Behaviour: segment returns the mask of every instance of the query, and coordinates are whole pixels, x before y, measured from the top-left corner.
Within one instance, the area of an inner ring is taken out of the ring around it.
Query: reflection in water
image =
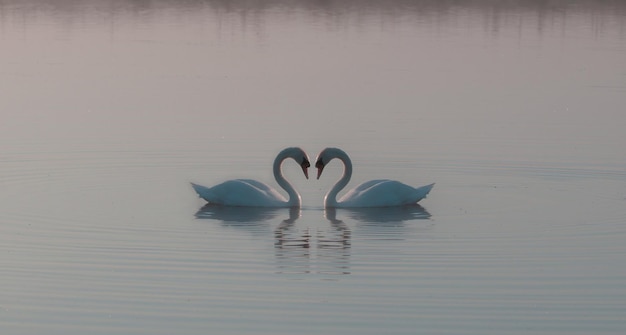
[[[5,0],[0,3],[0,9],[4,7],[13,9],[22,7],[28,9],[48,10],[52,12],[69,11],[80,9],[139,12],[143,12],[158,8],[199,8],[206,7],[225,12],[245,11],[256,12],[276,8],[292,7],[321,12],[327,12],[344,13],[349,11],[358,12],[364,12],[378,10],[385,13],[396,14],[400,12],[419,12],[425,14],[436,12],[443,14],[452,9],[467,8],[486,11],[509,11],[513,10],[534,11],[539,13],[558,12],[565,8],[569,8],[573,10],[588,11],[603,9],[611,9],[619,11],[625,7],[625,3],[620,0],[579,0],[574,2],[570,0],[503,1],[483,0],[468,1],[462,0],[441,1],[431,0],[342,0],[336,1],[302,0],[289,1],[275,0],[261,0],[257,1],[239,0],[189,0],[185,1],[169,0],[156,0],[152,1],[138,0],[84,0],[80,1],[70,0],[58,0],[53,2],[45,0]]]
[[[420,205],[383,208],[364,208],[342,209],[328,208],[324,210],[324,217],[328,223],[299,226],[295,224],[301,216],[300,208],[289,208],[288,217],[279,222],[273,232],[275,256],[277,267],[276,273],[290,275],[316,274],[325,277],[351,274],[350,265],[352,238],[352,230],[345,221],[337,217],[338,212],[354,222],[364,236],[373,235],[378,239],[383,238],[388,240],[390,236],[403,234],[405,227],[404,222],[415,220],[427,220],[432,216]],[[280,215],[284,215],[284,209],[268,208],[216,206],[207,204],[195,214],[196,218],[220,221],[222,226],[240,228],[255,233],[259,236],[266,236],[271,233],[267,230],[271,222],[275,222]]]
[[[335,236],[330,236],[324,237],[320,240],[320,244],[322,247],[337,248],[344,248],[349,247],[350,243],[350,236],[351,232],[345,223],[341,220],[336,219],[336,208],[327,208],[324,212],[325,217],[330,223],[332,228],[332,232],[336,233]]]
[[[350,247],[351,231],[344,222],[335,218],[334,210],[325,210],[325,216],[331,225],[327,228],[316,228],[308,227],[301,229],[294,225],[294,220],[285,220],[275,229],[275,244],[278,273],[287,274],[300,274],[341,275],[350,274]]]
[[[196,218],[218,220],[225,222],[230,222],[251,223],[271,220],[277,216],[279,209],[275,208],[253,207],[245,207],[223,206],[207,204],[195,213]]]
[[[308,231],[299,238],[291,238],[290,236],[295,222],[299,216],[299,209],[293,207],[290,211],[290,217],[282,221],[275,230],[274,232],[276,240],[275,245],[280,248],[285,247],[300,247],[306,249],[310,247],[310,236],[308,233]]]
[[[268,14],[287,8],[313,12],[315,16],[328,18],[328,28],[338,29],[347,27],[346,22],[366,28],[372,24],[365,18],[372,17],[383,21],[385,28],[391,22],[412,17],[417,18],[417,22],[427,22],[438,21],[437,26],[444,28],[457,27],[464,29],[465,25],[459,18],[474,16],[466,13],[479,13],[484,29],[492,34],[499,34],[506,30],[522,30],[522,25],[539,33],[545,30],[562,31],[571,27],[570,21],[582,18],[596,36],[616,32],[623,37],[626,33],[624,17],[626,12],[626,2],[618,0],[581,0],[577,1],[561,0],[509,1],[478,0],[474,1],[392,0],[385,1],[371,0],[348,0],[334,1],[302,0],[292,1],[270,0],[253,1],[239,0],[228,1],[218,0],[190,0],[186,1],[166,0],[147,1],[141,0],[87,0],[83,1],[65,0],[56,1],[36,0],[0,0],[0,13],[9,13],[18,18],[20,23],[26,23],[30,20],[36,20],[40,17],[31,13],[42,12],[59,19],[68,25],[77,24],[75,18],[84,19],[86,15],[94,14],[87,22],[115,24],[122,17],[128,17],[136,21],[146,20],[164,9],[171,11],[177,19],[186,18],[190,15],[206,16],[216,15],[217,30],[221,31],[229,20],[239,21],[242,29],[254,28],[259,34],[269,23]]]
[[[431,216],[429,212],[421,206],[417,205],[379,208],[347,208],[338,210],[341,214],[356,222],[359,234],[362,238],[367,237],[368,240],[395,240],[397,241],[404,240],[411,230],[417,228],[413,225],[405,224],[410,221],[420,221],[429,223],[427,227],[431,227],[434,224],[429,220]],[[420,224],[419,229],[426,228]]]
[[[295,227],[295,218],[290,214],[290,218],[282,221],[274,231],[275,241],[275,255],[277,266],[277,273],[282,274],[307,274],[311,272],[311,252],[310,254],[311,238],[310,229],[307,228],[301,231]]]
[[[377,208],[347,208],[342,210],[347,211],[349,217],[357,221],[365,223],[378,223],[399,222],[423,219],[429,219],[431,216],[429,212],[424,209],[421,205],[416,204],[414,205]]]
[[[326,231],[318,231],[318,255],[319,272],[323,274],[343,275],[350,274],[351,231],[343,221],[335,219],[334,215],[330,212],[334,210],[326,209],[325,216],[330,223],[330,229]]]
[[[207,204],[195,213],[196,219],[206,219],[220,221],[221,225],[225,227],[242,229],[254,234],[261,236],[268,234],[270,230],[269,226],[266,222],[271,222],[285,209],[275,208],[249,207],[219,206]],[[298,210],[294,213],[290,212],[290,215],[300,215]]]
[[[282,274],[305,274],[338,275],[349,274],[350,230],[343,221],[334,219],[334,214],[327,217],[330,222],[330,229],[318,229],[314,227],[308,227],[302,228],[295,225],[301,214],[300,208],[290,208],[288,217],[282,220],[274,230],[275,244],[275,256],[278,268],[276,272]],[[195,217],[199,219],[215,220],[220,222],[222,226],[232,228],[241,228],[263,238],[271,234],[268,230],[270,223],[275,221],[279,215],[283,215],[284,208],[233,207],[229,206],[219,206],[207,204],[195,213]]]

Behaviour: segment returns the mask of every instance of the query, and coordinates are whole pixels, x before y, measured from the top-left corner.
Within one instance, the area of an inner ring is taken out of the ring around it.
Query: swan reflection
[[[299,233],[294,227],[295,222],[299,216],[300,210],[297,208],[291,208],[289,218],[282,221],[274,231],[275,239],[275,246],[279,248],[287,247],[306,248],[310,248],[310,236],[308,228],[303,233]]]
[[[320,236],[319,243],[320,248],[350,248],[351,231],[344,221],[336,219],[336,208],[328,208],[324,210],[324,214],[325,218],[329,221],[331,229],[328,232],[328,236]]]
[[[425,208],[420,205],[416,204],[413,205],[371,208],[352,208],[340,209],[344,212],[352,219],[362,223],[379,224],[383,224],[395,222],[430,219],[431,215]]]
[[[271,234],[270,222],[275,222],[279,216],[285,216],[286,208],[280,208],[246,207],[240,207],[226,206],[207,204],[195,213],[196,219],[214,220],[219,222],[224,227],[235,228],[245,230],[255,235],[264,236]],[[289,208],[289,217],[282,222],[295,222],[300,214],[299,208]]]
[[[389,241],[394,240],[401,241],[412,235],[411,231],[428,229],[434,225],[430,219],[431,215],[428,211],[421,206],[417,205],[373,208],[345,208],[326,210],[329,220],[340,221],[337,216],[355,224],[355,234],[361,238],[366,238],[370,241],[379,240]],[[425,224],[408,224],[411,222],[417,223],[419,221]]]
[[[226,206],[207,204],[195,213],[195,217],[199,219],[206,219],[217,220],[225,222],[252,223],[263,221],[269,221],[274,219],[279,214],[281,210],[280,208],[258,207],[242,207]]]
[[[282,274],[308,274],[312,272],[311,259],[311,238],[310,229],[307,227],[303,229],[296,227],[295,221],[290,214],[290,218],[284,220],[278,225],[274,231],[275,243],[275,257],[277,269],[275,273]]]
[[[366,249],[375,244],[377,240],[403,240],[414,226],[406,223],[420,219],[427,223],[431,215],[422,206],[416,205],[385,208],[326,208],[323,212],[323,218],[317,210],[309,211],[304,224],[298,224],[302,214],[300,208],[264,208],[205,205],[195,214],[196,218],[219,221],[222,226],[243,229],[253,233],[262,239],[274,237],[274,256],[276,264],[276,273],[299,278],[303,275],[320,277],[325,280],[332,280],[351,273],[351,256],[354,233],[361,249]]]
[[[302,274],[313,274],[322,275],[327,279],[331,276],[350,274],[350,248],[351,230],[343,221],[335,219],[333,208],[331,212],[325,211],[323,216],[329,221],[330,225],[323,224],[318,226],[297,227],[291,220],[285,220],[275,229],[275,244],[278,273],[295,275]]]

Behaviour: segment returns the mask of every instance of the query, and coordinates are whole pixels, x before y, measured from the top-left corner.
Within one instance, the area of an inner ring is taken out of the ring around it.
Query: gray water
[[[0,1],[0,329],[3,334],[624,334],[626,328],[626,5],[618,1],[224,1],[28,1]],[[416,186],[437,183],[428,198],[411,208],[324,211],[322,197],[342,173],[340,163],[331,162],[320,179],[305,180],[294,162],[286,162],[282,170],[303,196],[301,210],[206,208],[188,182],[210,186],[232,178],[255,178],[276,187],[270,168],[276,153],[287,146],[302,146],[313,159],[323,147],[337,146],[349,153],[355,166],[351,186],[372,179],[391,178]]]

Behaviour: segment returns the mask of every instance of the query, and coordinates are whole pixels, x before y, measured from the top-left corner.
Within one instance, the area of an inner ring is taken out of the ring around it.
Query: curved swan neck
[[[291,183],[284,178],[281,168],[282,164],[287,158],[297,159],[294,151],[291,147],[280,152],[275,159],[273,165],[273,172],[275,179],[279,186],[287,192],[288,196],[287,205],[292,206],[300,206],[301,202],[300,196],[294,188]]]
[[[342,176],[325,196],[325,207],[336,207],[338,203],[336,198],[338,193],[348,184],[351,178],[352,172],[352,164],[350,159],[347,154],[343,150],[333,148],[328,150],[330,150],[330,154],[329,161],[333,159],[333,158],[337,158],[343,162],[344,168],[343,174]]]

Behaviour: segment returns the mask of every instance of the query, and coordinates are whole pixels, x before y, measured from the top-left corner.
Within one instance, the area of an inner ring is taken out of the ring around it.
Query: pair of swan
[[[414,204],[426,197],[435,183],[416,188],[394,180],[373,180],[363,183],[349,191],[337,202],[336,196],[348,184],[352,174],[352,164],[350,159],[344,151],[337,148],[326,148],[320,152],[316,160],[315,166],[318,170],[317,179],[321,176],[324,168],[331,160],[337,158],[344,164],[344,172],[341,178],[324,197],[324,206],[330,208],[388,207]],[[289,194],[287,199],[271,187],[259,181],[248,179],[240,179],[230,180],[210,188],[192,183],[193,188],[199,196],[211,204],[229,206],[280,207],[301,207],[301,198],[299,194],[287,180],[282,176],[281,165],[286,159],[292,158],[299,164],[306,178],[308,179],[308,169],[311,165],[307,155],[301,148],[291,147],[283,150],[278,154],[273,164],[273,171],[276,182]]]

